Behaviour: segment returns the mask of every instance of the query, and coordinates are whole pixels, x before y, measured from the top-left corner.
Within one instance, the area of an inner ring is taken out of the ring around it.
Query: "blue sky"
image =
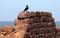
[[[51,12],[53,16],[55,19],[55,21],[60,21],[60,0],[0,0],[0,21],[14,21],[17,17],[20,12],[23,11],[24,7],[25,9],[25,5],[29,5],[30,9],[29,7],[29,11],[46,11]]]

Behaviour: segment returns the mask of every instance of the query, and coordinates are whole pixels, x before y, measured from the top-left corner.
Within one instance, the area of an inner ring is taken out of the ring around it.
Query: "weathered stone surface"
[[[14,24],[16,25],[20,24],[24,24],[31,23],[31,20],[30,19],[26,19],[22,20],[15,19]]]
[[[5,36],[2,34],[2,30],[0,28],[0,38],[3,38]]]
[[[41,11],[43,12],[36,11],[36,16],[48,17],[52,17],[52,14],[49,12],[45,12]]]
[[[18,17],[16,17],[18,18],[14,20],[14,27],[8,26],[3,26],[0,31],[0,38],[59,38],[56,36],[60,36],[60,31],[59,30],[60,28],[55,28],[56,26],[54,18],[53,18],[51,13],[49,12],[42,12],[44,11],[40,12],[39,11],[33,12],[35,11],[29,12],[30,11],[26,12],[23,12],[19,13]]]
[[[57,32],[60,32],[60,27],[56,27]]]
[[[3,31],[13,32],[11,31],[13,31],[13,27],[11,26],[4,26],[0,29]]]
[[[32,16],[36,16],[36,13],[32,12],[23,12],[18,15],[18,19],[28,18]]]
[[[36,11],[38,12],[23,12],[18,15],[18,19],[17,19],[14,21],[16,26],[18,28],[17,26],[23,24],[29,24],[27,25],[28,27],[26,33],[27,31],[27,36],[25,33],[25,38],[34,38],[32,37],[37,38],[45,38],[43,37],[47,38],[51,38],[55,36],[56,35],[56,31],[55,26],[56,25],[54,21],[54,18],[53,18],[51,13],[49,12],[42,12]],[[48,35],[46,37],[46,34],[50,34]],[[22,27],[20,26],[19,26],[20,28]],[[51,35],[52,35],[52,36],[51,37]]]
[[[56,34],[57,32],[56,37],[56,38],[60,38],[60,27],[56,27]]]
[[[56,27],[57,36],[60,36],[60,27]]]
[[[19,30],[19,31],[15,33],[15,38],[24,38],[24,34],[27,32],[23,30]]]
[[[18,29],[23,30],[27,30],[28,26],[28,24],[19,24],[21,25],[16,25],[13,27],[17,30]]]
[[[36,11],[38,12],[23,12],[18,15],[18,19],[30,18],[33,17],[37,16],[41,16],[44,17],[42,16],[50,17],[53,15],[49,12],[42,12]]]
[[[0,36],[2,34],[2,30],[0,28]]]
[[[44,22],[54,22],[54,19],[51,17],[41,17],[43,23]]]
[[[19,12],[18,18],[26,18],[27,17],[26,13],[22,12],[20,14]]]
[[[9,26],[4,26],[0,29],[2,30],[2,34],[5,35],[12,32],[14,30],[13,27]]]

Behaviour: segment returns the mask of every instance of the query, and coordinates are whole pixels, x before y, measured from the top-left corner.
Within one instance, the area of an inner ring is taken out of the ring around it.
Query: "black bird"
[[[24,12],[28,10],[29,8],[27,4],[25,8],[23,11]]]

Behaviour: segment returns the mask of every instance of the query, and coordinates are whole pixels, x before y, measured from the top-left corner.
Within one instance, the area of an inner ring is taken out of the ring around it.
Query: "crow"
[[[28,10],[29,8],[27,4],[25,8],[23,11],[24,12]]]

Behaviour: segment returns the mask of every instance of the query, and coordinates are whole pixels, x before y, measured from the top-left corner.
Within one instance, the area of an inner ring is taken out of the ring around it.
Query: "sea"
[[[0,27],[5,26],[3,25],[8,26],[14,26],[14,21],[0,21]]]
[[[10,26],[14,26],[14,21],[0,21],[0,27],[5,26],[3,25]],[[60,21],[56,21],[58,22],[54,22],[56,23],[56,27],[59,27],[60,25]]]

